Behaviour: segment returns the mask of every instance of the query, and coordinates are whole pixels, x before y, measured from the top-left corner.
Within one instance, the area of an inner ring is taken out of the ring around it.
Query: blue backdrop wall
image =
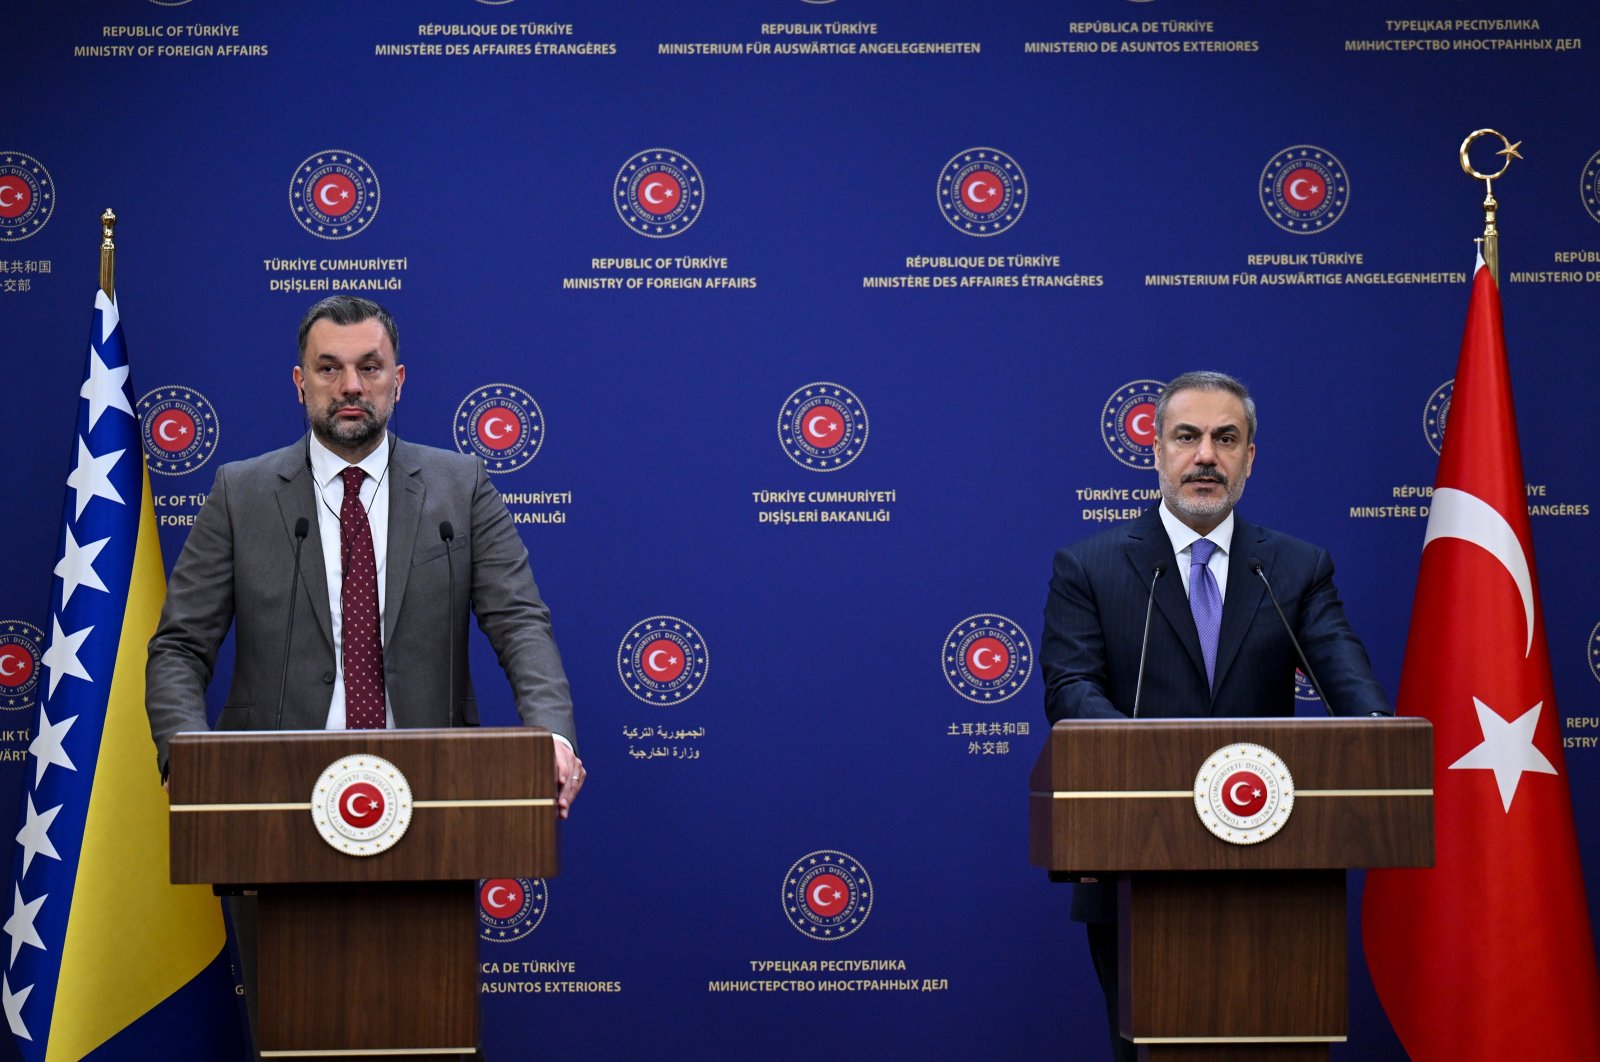
[[[1390,692],[1397,686],[1427,502],[1466,303],[1481,194],[1455,160],[1464,134],[1491,125],[1525,144],[1501,183],[1506,322],[1572,791],[1590,875],[1600,870],[1600,607],[1593,559],[1596,483],[1574,402],[1599,390],[1596,76],[1600,13],[1591,3],[1394,2],[1337,7],[1187,0],[978,3],[967,0],[713,0],[691,5],[467,0],[254,4],[213,0],[5,4],[0,45],[0,314],[6,519],[0,634],[14,673],[47,622],[50,582],[104,206],[119,212],[118,286],[169,566],[219,464],[284,444],[304,430],[289,378],[298,316],[322,293],[352,289],[397,314],[409,384],[393,427],[407,439],[482,453],[521,525],[571,676],[589,785],[564,833],[563,875],[485,894],[483,994],[488,1056],[651,1057],[1099,1057],[1103,1037],[1097,989],[1064,892],[1026,862],[1026,775],[1046,735],[1034,658],[1051,551],[1149,503],[1148,387],[1189,367],[1226,369],[1254,387],[1263,415],[1256,472],[1242,504],[1249,517],[1330,547],[1350,614]],[[14,821],[32,720],[32,682],[7,675],[0,689],[0,821]],[[854,922],[791,914],[784,889],[816,857],[855,887]],[[1351,1042],[1335,1058],[1402,1058],[1355,953]],[[507,687],[481,643],[473,669],[489,722],[513,722]],[[695,661],[684,673],[648,664],[663,637]]]

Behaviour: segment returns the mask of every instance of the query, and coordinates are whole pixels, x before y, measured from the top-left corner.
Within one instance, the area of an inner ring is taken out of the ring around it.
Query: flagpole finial
[[[1485,198],[1483,205],[1485,216],[1484,236],[1479,240],[1482,256],[1492,275],[1498,284],[1498,235],[1496,218],[1498,203],[1493,194],[1493,181],[1505,174],[1514,158],[1519,160],[1523,157],[1518,150],[1522,141],[1513,142],[1496,130],[1484,128],[1471,132],[1462,143],[1459,150],[1459,158],[1462,169],[1468,176],[1485,183]],[[1498,138],[1504,147],[1494,154],[1505,159],[1499,169],[1491,174],[1480,173],[1473,165],[1469,156],[1469,150],[1474,141],[1484,137]]]
[[[108,297],[114,297],[114,272],[115,250],[114,233],[117,217],[112,209],[108,208],[101,215],[102,232],[100,272],[100,287]]]

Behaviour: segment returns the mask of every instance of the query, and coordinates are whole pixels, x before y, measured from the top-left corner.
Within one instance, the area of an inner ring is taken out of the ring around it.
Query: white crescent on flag
[[[1527,556],[1514,530],[1498,511],[1478,497],[1454,488],[1438,488],[1434,492],[1423,548],[1441,538],[1456,538],[1479,546],[1502,564],[1517,586],[1524,608],[1526,637],[1525,657],[1530,654],[1534,635],[1534,604],[1531,572]]]

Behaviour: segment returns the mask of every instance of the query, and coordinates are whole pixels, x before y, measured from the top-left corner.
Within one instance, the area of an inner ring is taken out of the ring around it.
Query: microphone
[[[1152,580],[1148,599],[1137,674],[1135,695],[1131,718],[1137,718],[1141,701],[1152,622],[1154,595],[1157,583],[1167,568],[1164,564],[1158,564],[1153,569]]]
[[[1249,569],[1261,579],[1284,628],[1289,637],[1303,670],[1324,705],[1326,713],[1331,717],[1335,714],[1298,641],[1282,610],[1269,581],[1263,572],[1263,563],[1257,558],[1253,557],[1248,560]]]
[[[290,591],[290,605],[286,627],[285,646],[280,677],[280,688],[274,729],[281,731],[287,684],[287,675],[291,651],[295,614],[301,571],[301,553],[310,528],[308,518],[302,516],[297,519],[294,529],[294,565]]]
[[[446,519],[439,524],[439,535],[446,547],[449,593],[446,605],[446,621],[449,634],[449,682],[445,726],[449,727],[454,725],[456,677],[456,627],[453,621],[454,578],[453,573],[453,546],[454,532],[452,523]]]

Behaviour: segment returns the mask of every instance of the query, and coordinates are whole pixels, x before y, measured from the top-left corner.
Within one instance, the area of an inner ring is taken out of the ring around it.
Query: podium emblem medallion
[[[1294,783],[1290,771],[1271,750],[1253,743],[1237,743],[1218,749],[1209,757],[1196,775],[1193,792],[1197,814],[1208,830],[1223,841],[1241,845],[1258,843],[1275,835],[1288,820],[1294,805]]]
[[[375,756],[362,755],[346,757],[333,763],[319,778],[311,798],[312,817],[319,833],[330,846],[348,855],[371,856],[388,850],[405,834],[412,816],[413,798],[407,779],[391,762]]]

